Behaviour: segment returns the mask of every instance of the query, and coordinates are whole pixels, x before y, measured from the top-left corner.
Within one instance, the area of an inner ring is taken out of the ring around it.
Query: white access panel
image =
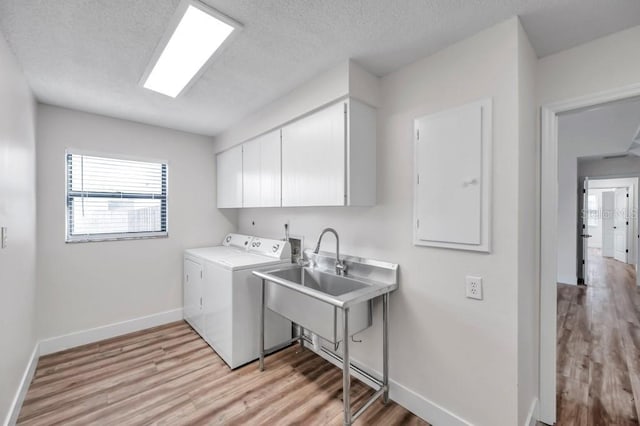
[[[243,175],[242,144],[226,151],[222,152],[217,155],[217,204],[218,208],[237,208],[242,207]]]
[[[346,145],[346,102],[338,102],[286,126],[282,128],[282,206],[342,206],[346,204],[346,159],[345,155]]]
[[[279,207],[281,203],[281,163],[280,130],[275,130],[243,144],[243,207]]]
[[[442,112],[418,118],[414,121],[415,159],[414,202],[414,244],[488,252],[490,248],[491,124],[491,100],[487,99]]]

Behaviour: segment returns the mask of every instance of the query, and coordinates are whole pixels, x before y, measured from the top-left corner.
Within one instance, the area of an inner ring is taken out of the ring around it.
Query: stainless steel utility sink
[[[343,368],[343,396],[344,424],[349,425],[381,396],[386,404],[388,400],[388,348],[389,294],[398,288],[397,275],[399,265],[351,256],[338,256],[338,233],[330,227],[322,232],[315,251],[305,250],[304,257],[310,266],[291,266],[266,272],[256,271],[251,272],[261,279],[260,349],[259,368],[263,372],[265,355],[277,348],[264,348],[264,327],[265,307],[276,312],[334,344],[336,348],[328,349],[323,345],[318,346],[302,332],[288,342],[299,341],[301,345],[312,344],[314,351],[324,354]],[[381,380],[351,363],[349,353],[349,337],[371,326],[372,322],[372,300],[380,296],[382,300],[382,347],[383,371]],[[350,375],[352,371],[358,372],[379,386],[374,393],[356,413],[352,413],[350,399]],[[336,235],[336,255],[319,252],[320,239],[327,231]],[[338,342],[342,342],[342,357],[336,353]]]
[[[349,336],[358,333],[372,325],[372,299],[383,294],[391,292],[397,288],[397,265],[348,256],[343,257],[349,268],[346,277],[335,274],[335,255],[324,253],[317,254],[307,250],[304,257],[310,261],[310,266],[302,266],[294,265],[266,272],[254,271],[255,275],[265,280],[265,306],[294,322],[335,344],[343,340],[342,309],[349,308]]]
[[[266,281],[265,294],[265,306],[275,312],[313,332],[334,344],[342,341],[342,316],[338,306],[323,301],[324,297],[341,296],[366,288],[367,284],[351,279],[308,267],[296,266],[272,271],[263,274],[271,278]],[[349,334],[352,335],[372,326],[371,299],[356,304],[350,307],[349,318]]]

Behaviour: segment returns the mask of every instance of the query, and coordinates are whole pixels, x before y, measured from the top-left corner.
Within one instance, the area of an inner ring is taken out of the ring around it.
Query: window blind
[[[79,154],[67,152],[66,157],[67,183],[66,197],[67,215],[67,241],[88,241],[112,239],[153,237],[167,235],[167,164],[160,162],[146,162]]]

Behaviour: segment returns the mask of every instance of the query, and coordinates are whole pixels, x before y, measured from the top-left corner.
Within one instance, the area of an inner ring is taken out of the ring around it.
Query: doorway
[[[598,268],[604,265],[601,258],[613,259],[622,263],[632,265],[635,273],[637,254],[640,250],[638,236],[638,177],[634,176],[614,178],[608,177],[591,177],[583,176],[583,169],[598,164],[602,160],[578,160],[578,173],[582,182],[583,189],[579,203],[582,207],[578,212],[579,231],[577,244],[578,250],[577,254],[579,273],[578,284],[587,285],[595,278],[593,274],[602,275]],[[600,165],[601,168],[615,168],[618,161],[609,161],[608,165]],[[640,172],[640,157],[633,159],[629,159]],[[615,158],[624,158],[627,156],[617,156]]]
[[[558,388],[556,371],[558,332],[557,328],[559,299],[558,294],[559,283],[576,288],[579,268],[576,261],[578,226],[575,213],[578,200],[577,157],[567,160],[560,142],[562,130],[559,125],[561,117],[570,116],[583,112],[593,111],[615,103],[639,102],[640,84],[629,87],[543,106],[541,110],[541,209],[540,272],[541,280],[540,295],[541,299],[540,324],[540,379],[539,420],[549,424],[555,424],[557,417],[556,392]],[[626,140],[614,139],[601,139],[620,144],[608,151],[600,152],[600,156],[627,154],[634,149],[631,133]],[[640,400],[639,370],[635,375],[626,375],[629,381],[624,388],[637,397],[626,398],[633,403]],[[568,187],[573,187],[573,193],[559,198],[567,175],[570,182]],[[637,301],[637,286],[627,286],[627,297]],[[594,370],[592,377],[611,378],[611,371]],[[582,135],[588,138],[598,132],[588,128],[592,123],[586,122]],[[629,275],[634,268],[620,262],[623,269],[620,275]],[[580,148],[592,148],[598,145],[585,143]],[[584,142],[585,137],[576,138],[576,144]],[[640,408],[633,406],[636,418]],[[572,364],[578,366],[589,364],[585,362]],[[597,398],[596,402],[604,401]],[[575,389],[585,389],[579,386]],[[600,404],[601,409],[606,405]],[[606,409],[600,413],[607,413]]]

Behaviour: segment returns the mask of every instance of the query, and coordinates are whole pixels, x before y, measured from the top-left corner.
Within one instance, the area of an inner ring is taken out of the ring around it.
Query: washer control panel
[[[253,237],[249,244],[249,251],[259,254],[279,259],[288,259],[291,255],[290,243],[285,241],[272,239],[268,239],[257,237]]]
[[[253,237],[251,236],[239,234],[229,233],[223,240],[223,246],[228,246],[240,248],[248,250],[253,239]]]
[[[291,248],[290,243],[282,240],[270,239],[239,234],[229,233],[223,240],[222,245],[225,246],[236,247],[251,252],[278,259],[288,259],[291,255]]]

